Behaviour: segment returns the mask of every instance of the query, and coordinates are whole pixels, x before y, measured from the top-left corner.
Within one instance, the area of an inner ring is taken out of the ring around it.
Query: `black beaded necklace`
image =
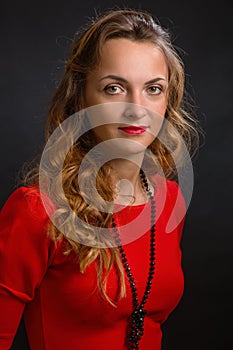
[[[130,322],[128,331],[127,336],[127,341],[128,349],[132,349],[139,350],[139,342],[143,336],[144,330],[144,318],[147,312],[144,308],[151,290],[152,282],[154,276],[155,268],[155,201],[152,193],[150,189],[144,172],[141,169],[140,171],[141,180],[149,199],[151,203],[151,222],[150,249],[150,262],[148,276],[144,294],[140,303],[138,299],[138,294],[134,277],[128,262],[124,249],[122,245],[117,226],[113,217],[112,218],[112,226],[115,240],[118,246],[119,251],[121,256],[121,260],[127,276],[129,281],[130,286],[132,295],[133,310],[130,317]]]

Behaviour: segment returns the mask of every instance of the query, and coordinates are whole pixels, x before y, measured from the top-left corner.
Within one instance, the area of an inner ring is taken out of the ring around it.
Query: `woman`
[[[194,124],[183,104],[184,77],[183,66],[170,41],[169,36],[147,13],[131,10],[117,10],[108,13],[94,21],[84,33],[74,40],[72,50],[50,108],[46,127],[48,140],[40,165],[28,173],[22,186],[12,193],[1,211],[0,250],[0,349],[9,349],[23,313],[31,350],[75,349],[161,349],[161,325],[178,303],[183,293],[183,280],[180,244],[185,212],[185,206],[177,183],[171,180],[179,177],[177,163],[180,158],[183,140],[191,150],[191,141],[197,134]],[[79,114],[75,120],[69,119],[75,113]],[[166,229],[170,219],[170,230]],[[78,131],[79,138],[73,131]]]

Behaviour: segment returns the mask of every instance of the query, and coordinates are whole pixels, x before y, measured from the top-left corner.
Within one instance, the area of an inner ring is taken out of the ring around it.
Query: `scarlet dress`
[[[115,308],[101,297],[97,287],[95,262],[88,266],[85,273],[80,273],[78,260],[74,253],[68,256],[63,255],[65,240],[55,245],[46,233],[49,220],[41,201],[38,188],[34,187],[21,187],[14,191],[6,202],[0,214],[0,350],[8,350],[11,346],[23,312],[28,337],[31,350],[110,350],[126,350],[125,339],[129,316],[132,311],[132,300],[130,287],[126,278],[127,296],[117,301]],[[157,210],[156,231],[156,267],[152,288],[145,308],[147,312],[145,317],[144,334],[140,342],[140,350],[161,350],[161,325],[178,303],[182,296],[183,290],[183,276],[181,262],[180,241],[184,219],[175,225],[177,212],[185,212],[184,203],[178,185],[172,181],[164,181],[167,189],[165,201],[161,201],[164,186],[158,184],[155,196]],[[135,240],[124,245],[125,252],[136,282],[140,302],[143,295],[148,275],[149,259],[150,229]],[[150,210],[145,207],[151,204],[145,204],[123,209],[120,213],[116,214],[116,222],[120,225],[132,221],[141,213],[143,222],[150,221]],[[114,269],[110,274],[108,282],[108,295],[114,299],[117,294],[118,287],[116,275]],[[166,227],[171,215],[173,222],[172,232],[168,233]]]

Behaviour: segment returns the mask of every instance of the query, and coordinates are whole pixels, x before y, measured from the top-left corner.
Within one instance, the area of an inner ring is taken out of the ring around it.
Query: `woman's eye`
[[[162,90],[162,87],[158,86],[152,86],[148,88],[148,90],[149,94],[158,95],[162,92],[163,88]]]
[[[115,85],[109,85],[111,86],[106,86],[104,89],[104,91],[108,94],[113,94],[111,95],[117,94],[122,92],[122,90],[119,86]]]

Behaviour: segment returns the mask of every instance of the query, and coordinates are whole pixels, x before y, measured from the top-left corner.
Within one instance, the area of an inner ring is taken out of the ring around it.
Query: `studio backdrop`
[[[59,78],[62,72],[70,43],[75,33],[95,14],[116,6],[147,10],[166,28],[172,33],[173,40],[185,64],[186,86],[194,101],[195,111],[205,134],[199,154],[193,162],[194,174],[194,190],[192,200],[188,210],[182,239],[183,267],[185,278],[185,290],[182,300],[163,326],[163,350],[233,350],[232,323],[228,316],[232,314],[232,258],[233,236],[232,211],[233,187],[233,155],[232,136],[233,129],[232,86],[232,64],[233,60],[232,37],[232,13],[229,2],[223,0],[216,6],[213,2],[197,1],[190,2],[161,0],[130,1],[72,1],[57,1],[17,2],[2,1],[1,6],[1,66],[1,168],[1,206],[17,185],[16,177],[23,164],[41,151],[44,139],[43,130],[49,104]],[[12,349],[23,350],[28,349],[27,340],[22,320]]]

